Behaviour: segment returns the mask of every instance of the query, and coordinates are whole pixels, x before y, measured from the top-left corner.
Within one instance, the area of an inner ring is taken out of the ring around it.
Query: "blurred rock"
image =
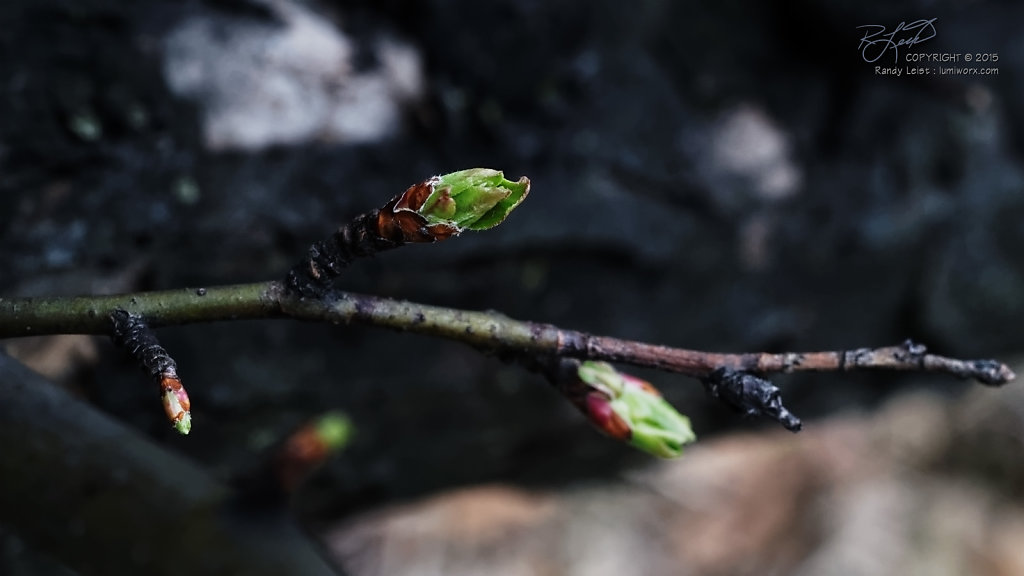
[[[484,573],[502,575],[543,573],[543,558],[531,558],[515,553],[506,546],[509,541],[521,541],[534,531],[547,525],[555,512],[554,499],[502,486],[480,486],[441,496],[422,502],[382,511],[361,522],[334,531],[324,536],[335,552],[349,565],[364,574],[421,574],[428,572],[451,574],[475,574]],[[452,558],[459,558],[453,565]]]
[[[357,70],[353,61],[357,49],[331,20],[304,4],[288,0],[269,0],[262,2],[274,18],[256,21],[252,16],[211,13],[190,16],[174,28],[165,38],[164,74],[172,94],[196,101],[202,110],[204,141],[208,149],[255,151],[269,146],[335,142],[364,143],[378,141],[397,132],[405,104],[422,96],[424,89],[420,60],[414,48],[395,39],[381,38],[373,48],[379,67],[365,71]]]
[[[715,127],[712,139],[710,164],[713,170],[720,170],[746,179],[745,188],[766,199],[775,201],[785,199],[798,192],[802,177],[800,170],[793,163],[789,139],[766,115],[764,111],[748,105],[739,107],[724,114]],[[724,179],[719,175],[715,180]]]
[[[913,574],[1000,576],[1017,573],[1024,565],[1018,539],[1024,522],[1021,493],[1009,484],[991,484],[973,476],[986,473],[983,461],[956,456],[982,448],[970,445],[978,427],[1023,440],[1020,422],[992,416],[1022,411],[1024,401],[1017,392],[1009,398],[998,391],[979,389],[972,400],[960,402],[921,392],[895,398],[874,415],[851,413],[808,424],[798,437],[782,432],[731,435],[696,445],[677,461],[654,464],[611,482],[578,485],[559,492],[533,492],[507,487],[469,488],[361,515],[323,533],[334,556],[355,574],[528,574],[763,575],[767,574],[836,575]],[[1021,472],[1021,460],[1008,452],[1000,454],[1005,466]]]
[[[48,379],[65,386],[76,385],[83,371],[90,370],[98,360],[99,354],[96,336],[76,335],[50,336],[18,339],[3,343],[4,350],[11,356]]]

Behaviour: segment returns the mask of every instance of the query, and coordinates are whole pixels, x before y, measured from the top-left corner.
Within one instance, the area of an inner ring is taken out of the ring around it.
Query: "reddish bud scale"
[[[642,390],[650,394],[660,398],[662,395],[658,389],[646,381],[626,373],[620,372],[619,374],[626,386],[631,386]]]
[[[432,191],[436,177],[412,186],[380,208],[361,215],[342,227],[329,238],[312,245],[306,258],[289,272],[286,282],[289,291],[305,296],[319,297],[328,289],[335,278],[356,259],[372,256],[378,253],[412,243],[432,243],[447,239],[460,233],[457,228],[444,224],[429,224],[426,218],[416,212],[423,204]]]
[[[163,392],[164,403],[163,403],[165,411],[168,417],[176,427],[180,427],[182,421],[190,416],[190,401],[187,393],[180,381],[176,376],[166,375],[162,376],[160,384]]]
[[[284,492],[289,493],[293,492],[310,473],[319,466],[329,457],[333,450],[319,432],[316,423],[311,423],[301,427],[288,438],[275,456],[275,468],[279,483]]]
[[[608,396],[602,392],[595,391],[588,394],[585,399],[585,414],[596,427],[609,436],[615,439],[627,441],[632,437],[632,431],[628,424],[612,409]]]
[[[413,185],[380,208],[361,215],[326,239],[312,245],[306,258],[290,270],[286,280],[287,291],[306,297],[321,297],[330,289],[334,279],[356,259],[370,256],[411,243],[435,243],[458,235],[464,230],[481,230],[497,226],[529,193],[529,181],[525,176],[516,182],[506,180],[500,171],[478,168],[433,177]]]
[[[438,182],[439,178],[435,177],[409,187],[405,192],[394,198],[379,211],[376,219],[378,232],[382,237],[398,243],[430,243],[445,240],[460,233],[457,227],[442,223],[430,225],[425,217],[418,213]]]
[[[191,428],[190,407],[189,399],[177,375],[176,363],[166,350],[161,346],[153,331],[149,327],[141,316],[130,313],[122,309],[114,309],[109,316],[113,325],[111,337],[115,345],[123,348],[139,363],[141,367],[160,388],[161,398],[165,412],[175,428],[182,434],[188,434]]]

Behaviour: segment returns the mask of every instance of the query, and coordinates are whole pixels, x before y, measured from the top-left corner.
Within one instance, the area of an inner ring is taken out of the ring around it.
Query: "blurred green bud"
[[[346,446],[352,436],[353,426],[350,419],[343,413],[334,411],[326,413],[318,418],[315,423],[316,436],[325,446],[328,451],[335,452]]]
[[[353,435],[354,427],[350,419],[341,412],[333,411],[321,415],[308,422],[290,434],[279,448],[270,464],[274,469],[273,473],[284,493],[292,493],[309,475],[329,458],[347,445]]]
[[[456,227],[460,231],[465,230],[484,230],[500,224],[528,195],[530,187],[529,179],[523,176],[516,182],[505,179],[501,171],[482,168],[475,168],[447,174],[431,180],[433,189],[417,212],[426,218],[429,224],[442,224]]]
[[[578,371],[581,380],[595,389],[599,394],[591,394],[587,399],[591,420],[600,428],[614,437],[627,441],[635,447],[661,458],[672,458],[680,455],[684,445],[694,442],[696,438],[687,417],[679,413],[646,381],[617,371],[609,363],[588,361],[582,363]]]

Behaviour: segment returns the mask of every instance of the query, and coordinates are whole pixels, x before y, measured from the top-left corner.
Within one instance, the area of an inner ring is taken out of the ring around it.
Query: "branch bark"
[[[86,574],[181,574],[183,561],[192,574],[332,574],[331,570],[311,549],[298,532],[282,518],[263,519],[258,529],[236,516],[240,507],[229,507],[228,490],[182,460],[143,440],[79,402],[4,355],[0,355],[0,471],[6,487],[0,491],[0,520],[13,525],[28,540]],[[945,373],[1001,386],[1015,377],[1008,367],[994,360],[960,360],[927,354],[923,346],[908,341],[898,346],[830,352],[725,354],[667,347],[568,330],[553,325],[513,320],[499,313],[468,311],[344,292],[330,292],[314,299],[288,293],[283,282],[266,283],[94,297],[0,298],[0,337],[69,333],[110,334],[112,311],[123,310],[155,327],[234,319],[285,318],[334,323],[356,322],[454,340],[506,358],[590,359],[624,363],[676,372],[708,382],[714,374],[871,370],[895,370]]]
[[[304,320],[338,323],[357,322],[459,341],[485,351],[531,353],[623,363],[674,372],[701,379],[721,368],[764,375],[775,373],[874,370],[935,372],[973,379],[987,385],[1003,385],[1016,377],[1006,365],[994,360],[962,360],[927,354],[924,346],[908,341],[896,346],[838,351],[770,354],[766,353],[729,354],[683,349],[590,334],[546,324],[513,320],[499,313],[461,310],[346,292],[332,292],[321,298],[304,298],[288,294],[280,282],[269,282],[202,289],[188,289],[109,296],[0,299],[0,337],[66,333],[106,334],[110,331],[108,315],[116,307],[143,316],[152,327],[222,320],[285,317]]]

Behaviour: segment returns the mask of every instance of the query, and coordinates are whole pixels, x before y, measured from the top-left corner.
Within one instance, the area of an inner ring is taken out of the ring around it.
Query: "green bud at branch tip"
[[[190,412],[186,412],[182,414],[181,418],[174,422],[174,427],[180,434],[184,435],[188,435],[191,429],[191,419]]]
[[[431,224],[442,224],[454,227],[460,232],[464,230],[483,230],[499,225],[529,194],[530,180],[524,176],[515,182],[505,179],[501,171],[483,168],[475,168],[451,173],[434,178],[429,181],[433,189],[417,212]]]

